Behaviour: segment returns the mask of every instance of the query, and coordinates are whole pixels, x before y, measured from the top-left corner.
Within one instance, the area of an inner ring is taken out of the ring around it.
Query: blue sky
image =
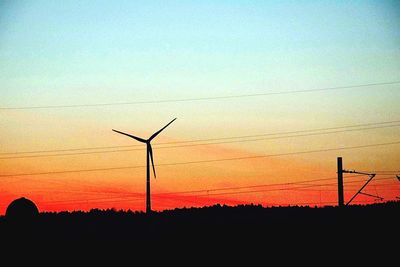
[[[34,99],[36,103],[102,102],[106,99],[122,100],[133,91],[139,93],[132,96],[147,99],[156,95],[163,99],[169,96],[186,96],[265,91],[271,89],[292,89],[292,87],[313,87],[355,84],[399,79],[400,11],[399,3],[387,1],[175,1],[66,1],[62,3],[49,1],[28,1],[17,3],[7,1],[1,5],[0,18],[0,77],[5,94],[1,104],[27,104]]]
[[[61,3],[52,1],[3,1],[0,6],[0,54],[1,106],[23,106],[97,103],[229,95],[352,85],[400,80],[400,4],[396,1],[66,1]],[[223,119],[234,126],[237,118],[243,122],[234,128],[251,128],[255,131],[265,130],[261,122],[267,121],[270,126],[284,126],[282,122],[295,123],[297,128],[304,117],[306,123],[329,122],[334,123],[364,120],[389,120],[400,114],[396,99],[400,96],[397,86],[367,88],[327,94],[304,94],[248,99],[170,105],[131,107],[117,107],[111,110],[79,110],[81,116],[107,124],[120,118],[120,124],[128,122],[121,117],[127,112],[145,124],[145,118],[156,121],[168,119],[170,114],[203,124],[216,117],[214,124],[219,125]],[[65,120],[77,120],[76,111],[55,111],[63,115]],[[188,128],[198,129],[189,123]],[[212,127],[218,133],[222,129]]]

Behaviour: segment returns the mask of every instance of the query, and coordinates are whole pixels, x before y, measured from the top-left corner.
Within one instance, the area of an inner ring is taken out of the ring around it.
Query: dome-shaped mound
[[[37,206],[30,200],[23,197],[22,197],[11,202],[7,208],[6,213],[6,217],[12,220],[31,220],[37,216],[39,212]]]

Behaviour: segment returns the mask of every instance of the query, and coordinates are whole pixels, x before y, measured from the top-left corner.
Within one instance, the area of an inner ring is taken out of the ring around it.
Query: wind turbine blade
[[[153,134],[149,139],[150,142],[152,139],[153,139],[167,127],[174,121],[178,118],[175,118],[166,125],[158,131]]]
[[[152,148],[150,144],[148,144],[149,148],[149,152],[151,160],[153,171],[155,179],[156,177],[156,173],[154,164],[153,153]]]
[[[146,143],[147,142],[146,140],[132,135],[116,130],[112,129],[113,131],[119,133],[123,135],[125,135],[134,139],[140,142]]]

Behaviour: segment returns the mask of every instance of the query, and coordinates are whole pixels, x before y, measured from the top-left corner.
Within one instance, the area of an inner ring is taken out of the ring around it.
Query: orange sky
[[[262,204],[266,206],[297,204],[323,205],[336,204],[337,200],[336,173],[336,157],[340,155],[344,157],[345,168],[364,170],[372,170],[393,169],[397,163],[386,158],[383,163],[376,160],[388,152],[398,154],[386,146],[346,151],[336,151],[299,155],[260,158],[206,163],[156,167],[157,179],[151,178],[152,192],[152,209],[159,210],[181,207],[212,205],[217,203],[232,205],[249,203]],[[13,199],[24,196],[33,200],[41,211],[86,210],[93,208],[109,208],[139,210],[145,210],[145,167],[131,169],[10,177],[2,177],[0,213],[4,214],[7,206]],[[133,166],[143,166],[145,162],[145,148],[143,144],[142,150],[115,153],[1,160],[1,174],[41,172],[95,168]],[[209,145],[184,148],[154,149],[156,164],[242,157],[249,157],[263,155],[229,145]],[[387,199],[393,199],[400,194],[400,186],[394,176],[378,175],[375,179],[363,192],[381,196]],[[345,199],[349,200],[367,177],[353,177],[345,178]],[[121,137],[123,144],[136,144],[134,140],[117,135],[112,137],[118,141]],[[375,202],[371,197],[359,196],[355,201]],[[321,180],[312,182],[293,184],[285,184],[311,180]],[[286,151],[290,152],[302,150],[289,147]],[[367,168],[365,158],[370,160]],[[371,156],[365,156],[365,152],[369,152]],[[269,154],[277,154],[272,150]],[[163,141],[172,141],[164,138]]]

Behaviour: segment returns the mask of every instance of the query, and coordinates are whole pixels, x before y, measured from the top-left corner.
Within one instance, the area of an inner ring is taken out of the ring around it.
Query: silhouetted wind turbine
[[[116,130],[112,129],[114,131],[132,138],[140,142],[145,143],[147,148],[146,157],[146,163],[147,161],[146,170],[146,213],[150,213],[151,211],[150,187],[150,157],[151,159],[152,167],[153,169],[154,177],[156,177],[156,175],[153,157],[153,153],[151,143],[152,140],[174,121],[177,119],[175,118],[162,128],[149,137],[147,140]]]

